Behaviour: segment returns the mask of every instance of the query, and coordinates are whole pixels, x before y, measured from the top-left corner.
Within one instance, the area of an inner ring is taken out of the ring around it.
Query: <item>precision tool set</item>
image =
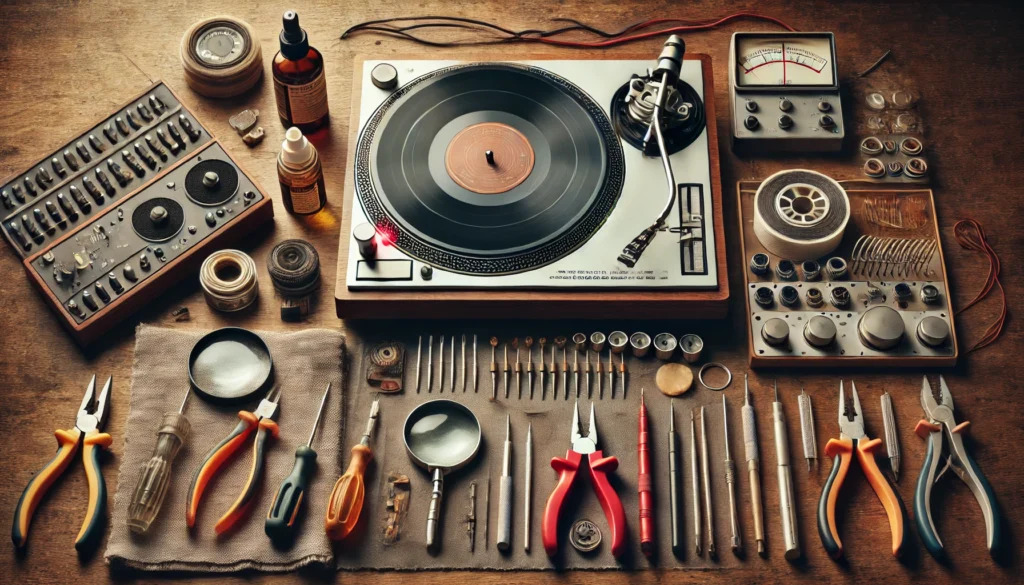
[[[456,331],[445,321],[432,332],[388,331],[404,341],[349,342],[363,351],[365,375],[348,376],[342,387],[316,379],[316,396],[294,391],[295,381],[276,377],[268,346],[257,333],[231,326],[201,337],[188,358],[189,386],[179,408],[158,420],[155,445],[120,515],[139,547],[160,530],[180,529],[196,545],[201,505],[229,461],[253,440],[249,471],[240,493],[212,527],[217,539],[233,539],[254,507],[272,502],[261,520],[268,542],[282,554],[299,546],[307,530],[349,552],[374,544],[445,560],[445,533],[459,517],[459,554],[488,555],[477,567],[514,569],[523,558],[560,567],[609,555],[614,566],[672,566],[657,554],[669,546],[676,564],[688,563],[687,539],[701,564],[772,562],[772,551],[791,562],[804,556],[797,519],[812,505],[795,487],[809,477],[823,485],[815,514],[824,552],[837,561],[846,553],[839,533],[840,492],[854,458],[886,511],[895,558],[906,552],[908,516],[896,485],[901,473],[900,429],[894,412],[901,390],[880,393],[881,428],[891,477],[878,466],[883,440],[868,438],[856,384],[839,380],[838,435],[823,447],[832,469],[820,478],[811,384],[796,396],[805,466],[792,465],[784,404],[774,380],[770,403],[778,499],[764,496],[757,410],[767,417],[769,389],[744,382],[741,418],[746,474],[736,472],[728,409],[740,403],[728,355],[707,360],[704,339],[695,333],[599,331],[552,335],[550,331]],[[798,31],[774,18],[743,12],[717,22],[667,29],[658,59],[603,59],[598,76],[586,61],[435,62],[427,58],[356,60],[351,153],[338,261],[337,314],[368,318],[401,316],[540,318],[722,318],[729,301],[711,56],[690,54],[677,34],[743,17],[783,25],[786,33],[737,32],[728,44],[730,145],[744,155],[842,151],[854,105],[840,91],[834,34]],[[259,308],[257,266],[250,255],[221,248],[274,216],[271,199],[165,83],[157,82],[114,113],[0,185],[0,231],[62,325],[86,345],[195,268],[210,306],[241,319]],[[899,109],[895,121],[861,140],[856,177],[887,185],[856,189],[812,169],[788,169],[736,184],[740,249],[747,264],[739,290],[747,308],[742,329],[749,366],[949,366],[959,358],[951,288],[921,139],[907,121],[913,96],[900,90],[867,96],[872,110]],[[925,377],[919,395],[923,416],[914,429],[926,451],[913,496],[914,521],[925,549],[937,559],[949,559],[934,522],[931,491],[948,469],[963,480],[981,507],[987,548],[996,557],[1010,537],[993,489],[963,444],[969,422],[956,422],[951,391],[940,375],[938,397]],[[93,375],[71,430],[57,430],[58,452],[29,482],[14,511],[12,541],[23,551],[33,516],[51,486],[81,448],[89,491],[86,517],[74,544],[81,552],[101,541],[107,496],[99,456],[114,440],[101,429],[108,415],[112,377],[97,394]],[[279,118],[290,128],[284,150],[329,121],[324,60],[289,10],[272,65]],[[252,86],[262,74],[262,55],[252,26],[223,16],[191,27],[181,47],[187,82],[203,96],[219,92],[210,79],[234,81],[225,93]],[[271,254],[271,277],[292,318],[305,318],[320,277],[316,250],[289,240]],[[310,185],[282,181],[284,206],[291,213],[316,213],[328,203],[318,153]],[[291,470],[271,468],[283,401],[302,427]],[[221,425],[199,424],[193,395],[215,406],[244,403],[233,431],[220,441]],[[363,429],[327,499],[318,494],[342,467],[318,470],[347,428]],[[391,34],[421,43],[411,30],[433,26],[471,29],[469,21],[432,17],[435,22],[398,28],[367,22],[345,32]],[[535,455],[547,458],[570,406],[569,450],[549,461],[554,474],[535,469]],[[564,31],[515,33],[490,25],[500,41],[551,42]],[[727,506],[731,558],[718,559],[715,516]],[[189,478],[182,529],[178,510],[160,512],[181,478]],[[298,286],[290,266],[300,257],[316,259],[315,278]],[[586,518],[581,472],[605,518]],[[999,262],[977,225],[979,243],[993,263],[988,289],[998,283]],[[180,469],[199,440],[208,452],[195,469]],[[690,416],[689,440],[676,427],[676,401]],[[258,110],[230,123],[244,133],[255,127]],[[576,22],[566,30],[630,41]],[[637,405],[636,461],[631,460],[632,422],[632,399]],[[422,533],[404,525],[410,510],[426,523]],[[491,534],[492,465],[496,473],[495,529]],[[530,549],[538,514],[543,553]],[[759,557],[743,555],[748,534]],[[480,381],[480,351],[491,375]],[[722,392],[720,438],[715,392]],[[1001,333],[1006,311],[986,340]],[[644,393],[652,380],[664,396]]]

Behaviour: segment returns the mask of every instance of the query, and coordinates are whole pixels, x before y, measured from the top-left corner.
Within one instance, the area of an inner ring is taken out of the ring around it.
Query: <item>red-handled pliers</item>
[[[606,457],[597,448],[598,441],[593,402],[591,406],[589,430],[586,438],[580,435],[578,403],[574,408],[571,439],[572,446],[564,458],[553,458],[550,465],[559,475],[559,479],[546,504],[542,525],[542,539],[545,550],[549,556],[555,556],[558,551],[558,526],[560,513],[582,463],[583,455],[587,455],[587,466],[593,487],[596,492],[609,525],[611,540],[611,551],[614,557],[619,558],[625,551],[626,523],[624,511],[621,501],[609,482],[607,474],[616,470],[619,462],[615,456]]]

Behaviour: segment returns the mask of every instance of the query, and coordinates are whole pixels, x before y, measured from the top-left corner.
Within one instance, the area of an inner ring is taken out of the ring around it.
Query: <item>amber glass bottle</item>
[[[306,32],[300,27],[297,13],[289,10],[283,14],[283,29],[280,35],[280,51],[275,55],[272,65],[272,70],[279,117],[284,127],[297,127],[306,135],[329,123],[329,116],[323,55],[309,44]]]

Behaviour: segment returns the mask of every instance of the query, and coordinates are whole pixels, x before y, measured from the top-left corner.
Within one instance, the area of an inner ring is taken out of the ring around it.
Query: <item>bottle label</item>
[[[301,85],[288,85],[283,83],[275,78],[274,82],[278,108],[280,117],[291,120],[291,124],[304,124],[318,120],[328,113],[327,89],[325,74],[323,71],[311,82]]]
[[[310,214],[316,212],[321,208],[320,201],[320,197],[319,180],[309,185],[305,186],[292,186],[288,187],[290,194],[292,204],[293,212],[297,214]]]

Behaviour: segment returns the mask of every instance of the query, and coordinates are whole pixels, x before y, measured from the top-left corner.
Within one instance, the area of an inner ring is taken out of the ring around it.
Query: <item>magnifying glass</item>
[[[269,348],[261,337],[249,330],[233,327],[227,327],[210,332],[197,341],[189,354],[188,369],[190,381],[195,391],[208,401],[221,404],[230,404],[245,401],[267,390],[271,381],[273,362]]]
[[[482,436],[481,426],[476,416],[466,407],[460,403],[449,400],[434,400],[422,404],[411,411],[404,424],[403,437],[410,458],[419,466],[432,474],[432,494],[428,512],[426,531],[426,548],[434,549],[443,492],[444,475],[461,469],[474,458],[478,451]]]

